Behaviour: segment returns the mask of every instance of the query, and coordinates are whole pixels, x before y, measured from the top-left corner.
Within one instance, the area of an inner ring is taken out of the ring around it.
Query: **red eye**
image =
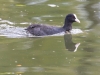
[[[75,19],[75,16],[71,17]]]

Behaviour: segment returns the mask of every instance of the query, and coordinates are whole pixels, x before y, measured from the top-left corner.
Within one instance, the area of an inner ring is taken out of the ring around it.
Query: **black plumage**
[[[62,32],[66,32],[67,30],[69,33],[72,28],[72,23],[75,22],[79,22],[80,24],[80,22],[75,14],[68,14],[65,19],[64,26],[60,27],[56,26],[45,25],[37,24],[33,24],[27,27],[26,30],[31,34],[37,36],[43,36],[55,34]]]

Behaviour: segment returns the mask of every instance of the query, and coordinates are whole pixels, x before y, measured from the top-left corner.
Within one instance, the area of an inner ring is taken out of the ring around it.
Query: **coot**
[[[72,28],[72,24],[73,22],[77,22],[80,23],[80,22],[76,15],[74,14],[68,14],[65,19],[64,26],[60,27],[47,25],[33,24],[27,27],[26,30],[31,34],[37,36],[43,36],[55,34],[62,32],[66,32],[67,30],[69,33]]]

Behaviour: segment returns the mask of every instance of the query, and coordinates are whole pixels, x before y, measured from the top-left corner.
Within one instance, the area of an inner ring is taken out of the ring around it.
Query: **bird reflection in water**
[[[68,51],[76,52],[78,47],[79,47],[80,43],[74,43],[72,40],[72,36],[69,32],[68,34],[66,34],[65,33],[64,38],[66,49],[68,49]]]

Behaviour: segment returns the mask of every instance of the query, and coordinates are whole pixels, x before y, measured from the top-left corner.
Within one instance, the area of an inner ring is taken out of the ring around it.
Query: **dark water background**
[[[4,0],[0,0],[0,75],[8,75],[6,74],[13,75],[99,75],[100,73],[100,31],[99,33],[100,27],[100,1],[98,0],[54,0]],[[47,24],[51,25],[62,26],[66,15],[66,14],[70,13],[74,13],[77,15],[81,22],[80,24],[76,23],[73,24],[73,29],[78,29],[83,31],[83,33],[74,34],[70,35],[70,34],[62,36],[58,36],[39,38],[35,38],[23,37],[27,35],[26,34],[24,30],[24,28],[25,28],[32,23]]]

